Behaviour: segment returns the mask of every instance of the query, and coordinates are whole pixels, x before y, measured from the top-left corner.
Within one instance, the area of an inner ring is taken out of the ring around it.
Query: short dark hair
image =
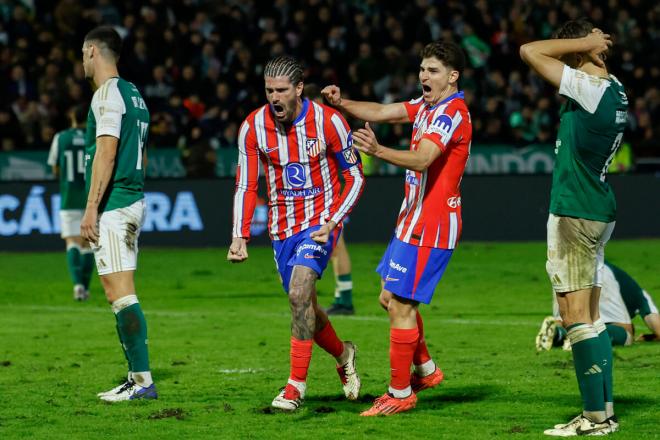
[[[554,38],[565,39],[581,38],[586,36],[594,30],[594,25],[585,18],[579,18],[581,19],[571,20],[567,22],[558,30],[554,33]]]
[[[85,123],[87,119],[88,111],[87,107],[83,105],[77,105],[73,107],[70,110],[77,124],[81,124]]]
[[[122,47],[122,40],[117,31],[112,26],[101,26],[95,28],[86,34],[84,41],[88,43],[93,41],[105,46],[113,55],[115,59],[119,59]]]
[[[441,40],[427,44],[421,51],[420,56],[422,59],[434,57],[441,61],[444,65],[453,69],[459,72],[459,76],[463,74],[466,62],[464,53],[460,46],[453,42]]]
[[[584,37],[590,34],[595,27],[590,21],[585,18],[580,18],[575,20],[571,20],[567,22],[553,34],[553,37],[559,39],[571,39]],[[609,54],[609,50],[600,53],[600,57],[603,61],[606,60]]]
[[[264,71],[264,77],[270,77],[287,76],[292,84],[295,85],[303,81],[304,71],[302,63],[295,58],[287,55],[283,55],[272,59],[266,64]]]

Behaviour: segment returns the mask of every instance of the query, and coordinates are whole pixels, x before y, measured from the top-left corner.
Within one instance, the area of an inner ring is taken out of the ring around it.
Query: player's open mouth
[[[276,115],[277,116],[279,117],[284,116],[284,108],[282,105],[276,104],[274,106],[273,104],[273,109]]]
[[[428,85],[424,85],[423,83],[422,87],[424,95],[425,94],[429,94],[432,90],[432,88]]]

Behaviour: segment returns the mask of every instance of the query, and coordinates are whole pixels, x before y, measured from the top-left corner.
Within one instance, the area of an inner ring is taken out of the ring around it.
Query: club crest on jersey
[[[350,147],[342,151],[342,154],[344,159],[348,164],[352,165],[357,163],[358,159],[356,154],[354,148]]]
[[[409,170],[406,170],[406,174],[405,179],[408,184],[416,186],[419,185],[419,180],[415,175],[415,173]]]
[[[322,151],[322,146],[320,141],[316,138],[312,138],[310,139],[306,139],[305,143],[305,147],[308,155],[310,157],[315,157],[319,155]]]
[[[295,188],[299,188],[305,185],[306,181],[306,173],[304,165],[296,162],[293,162],[286,165],[285,172],[285,176],[287,181],[291,186]]]

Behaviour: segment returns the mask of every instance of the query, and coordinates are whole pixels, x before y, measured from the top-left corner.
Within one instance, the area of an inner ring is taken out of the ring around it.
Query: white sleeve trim
[[[610,85],[610,81],[606,79],[594,76],[565,65],[563,71],[559,89],[559,94],[566,96],[574,100],[583,108],[590,113],[594,114],[605,92]]]
[[[118,78],[111,78],[104,83],[95,93],[95,99],[92,100],[92,109],[96,122],[96,138],[105,135],[109,135],[119,139],[121,131],[121,121],[123,116],[126,112],[126,108],[122,97],[117,85]]]
[[[47,164],[51,166],[55,166],[58,162],[59,146],[59,138],[60,134],[58,132],[54,137],[51,146],[48,157]]]
[[[648,304],[651,313],[658,313],[658,309],[648,292],[644,290],[642,290],[643,295]]]

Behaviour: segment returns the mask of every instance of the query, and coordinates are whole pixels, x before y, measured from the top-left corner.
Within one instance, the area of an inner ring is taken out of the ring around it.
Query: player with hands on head
[[[544,431],[549,436],[606,435],[619,429],[613,405],[613,360],[611,342],[599,312],[599,297],[603,280],[604,250],[614,228],[616,213],[616,200],[606,177],[607,170],[621,142],[627,121],[628,102],[623,85],[609,73],[605,62],[608,49],[613,45],[610,37],[585,19],[566,22],[553,39],[534,41],[521,46],[520,55],[523,61],[568,99],[561,108],[561,120],[555,147],[555,159],[547,232],[547,254],[546,269],[556,296],[561,317],[571,344],[575,370],[583,405],[583,411],[569,422]]]

